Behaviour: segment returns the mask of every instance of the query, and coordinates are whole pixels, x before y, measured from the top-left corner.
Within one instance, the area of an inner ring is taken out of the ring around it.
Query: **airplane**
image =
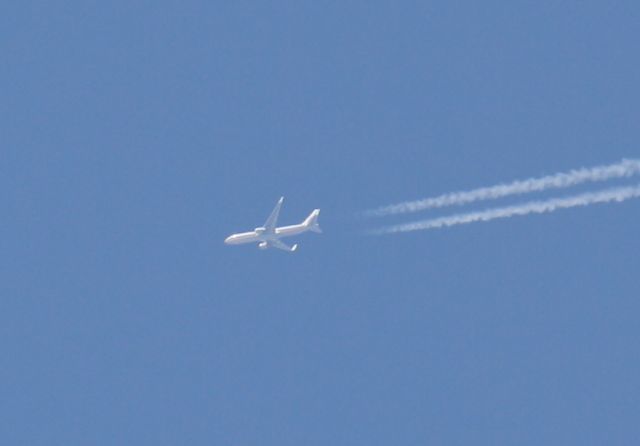
[[[291,252],[296,251],[298,245],[288,246],[279,239],[296,235],[309,231],[320,233],[322,232],[317,220],[321,209],[314,209],[302,223],[288,226],[276,227],[277,222],[280,210],[285,197],[281,197],[263,226],[255,228],[254,231],[232,234],[224,240],[225,244],[232,245],[258,242],[258,247],[263,250],[267,249],[271,247]]]

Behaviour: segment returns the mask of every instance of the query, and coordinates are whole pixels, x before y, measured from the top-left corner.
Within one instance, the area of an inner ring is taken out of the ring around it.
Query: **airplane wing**
[[[285,197],[281,197],[278,201],[275,207],[266,221],[264,227],[267,233],[274,232],[277,222],[279,214],[284,198]]]
[[[276,248],[291,252],[294,252],[297,248],[298,244],[295,244],[291,247],[289,246],[277,239],[269,241],[270,245]]]

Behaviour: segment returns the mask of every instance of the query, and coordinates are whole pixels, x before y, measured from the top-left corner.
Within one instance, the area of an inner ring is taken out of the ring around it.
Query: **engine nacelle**
[[[264,250],[268,248],[268,243],[265,241],[261,242],[260,242],[258,246],[260,249]]]
[[[263,227],[259,227],[254,229],[255,233],[259,235],[263,234],[266,230],[267,229]]]

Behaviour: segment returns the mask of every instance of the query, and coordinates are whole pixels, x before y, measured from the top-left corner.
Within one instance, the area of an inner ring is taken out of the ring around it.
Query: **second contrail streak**
[[[404,202],[371,210],[364,212],[368,216],[382,216],[415,212],[427,209],[466,204],[482,200],[496,199],[512,195],[543,191],[549,189],[569,187],[587,182],[596,182],[619,178],[629,177],[640,173],[640,160],[626,159],[618,163],[610,165],[579,169],[538,178],[516,181],[507,184],[503,184],[466,191],[455,192],[420,200]]]
[[[543,201],[534,201],[518,205],[492,209],[431,219],[410,223],[391,226],[371,231],[370,234],[378,235],[432,229],[492,220],[502,218],[509,218],[515,216],[522,216],[534,213],[538,214],[552,212],[557,210],[600,203],[615,202],[621,202],[628,199],[640,197],[640,185],[628,187],[622,187],[587,193],[568,197],[551,199]]]

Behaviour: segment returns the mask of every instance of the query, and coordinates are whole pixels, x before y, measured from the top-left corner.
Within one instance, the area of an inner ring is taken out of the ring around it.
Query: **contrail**
[[[515,181],[511,183],[480,188],[472,190],[449,193],[435,197],[399,203],[365,211],[364,215],[373,217],[415,212],[427,209],[456,205],[460,205],[482,200],[495,199],[512,195],[543,191],[548,189],[565,188],[587,182],[595,182],[618,178],[629,177],[640,173],[640,160],[624,159],[620,163],[590,168],[584,168],[542,177]]]
[[[552,212],[557,210],[600,203],[621,202],[628,199],[640,197],[640,185],[635,186],[614,188],[596,192],[590,192],[568,197],[551,199],[544,201],[534,201],[518,205],[448,216],[410,223],[391,226],[370,231],[369,234],[376,235],[425,230],[472,223],[516,216],[522,216],[534,213],[538,214]]]

